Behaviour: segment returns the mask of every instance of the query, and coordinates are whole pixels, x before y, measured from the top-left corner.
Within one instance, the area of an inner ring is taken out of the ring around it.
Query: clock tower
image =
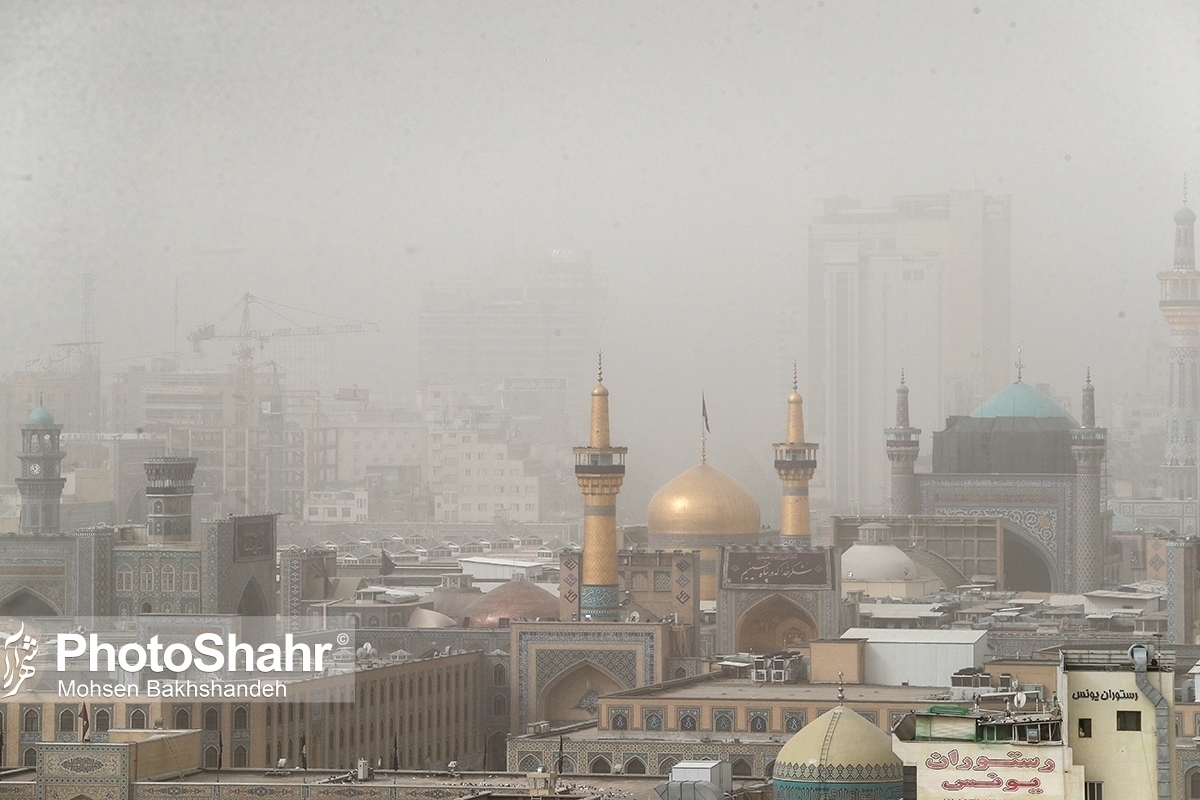
[[[52,414],[40,405],[30,415],[22,430],[21,471],[16,483],[21,496],[20,533],[36,535],[56,535],[60,533],[60,503],[65,480],[60,474],[60,465],[65,454],[60,448],[61,425],[55,423]]]

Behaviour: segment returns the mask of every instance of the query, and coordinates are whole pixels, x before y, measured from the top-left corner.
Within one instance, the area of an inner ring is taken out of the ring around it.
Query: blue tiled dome
[[[969,417],[985,419],[1023,417],[1028,418],[1059,418],[1072,419],[1069,413],[1048,396],[1031,386],[1022,382],[1016,382],[999,391],[970,413]]]
[[[1179,224],[1193,224],[1196,220],[1196,213],[1186,206],[1184,206],[1177,211],[1174,217],[1174,221]]]
[[[55,425],[54,419],[51,413],[43,406],[39,406],[31,412],[26,423],[28,426],[43,427]]]

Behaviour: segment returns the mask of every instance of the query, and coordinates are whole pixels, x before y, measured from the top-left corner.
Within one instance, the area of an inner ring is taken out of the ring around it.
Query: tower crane
[[[236,417],[238,427],[250,427],[250,410],[254,396],[254,352],[256,342],[260,349],[274,338],[298,336],[320,336],[336,334],[377,332],[381,329],[377,323],[340,318],[318,312],[309,311],[266,300],[246,292],[239,302],[215,323],[202,325],[188,335],[195,353],[201,353],[201,343],[208,340],[236,340],[233,352],[237,359],[235,382]],[[253,327],[251,309],[257,306],[293,324],[285,327]],[[338,323],[325,325],[301,325],[288,318],[280,309],[326,317]],[[219,327],[241,306],[240,329],[235,333],[220,333]]]

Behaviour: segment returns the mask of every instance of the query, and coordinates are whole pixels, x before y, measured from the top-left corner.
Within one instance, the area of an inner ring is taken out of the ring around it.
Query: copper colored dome
[[[500,620],[558,620],[559,602],[555,596],[531,582],[523,580],[512,580],[493,589],[471,603],[459,613],[461,627],[480,628],[500,628]]]

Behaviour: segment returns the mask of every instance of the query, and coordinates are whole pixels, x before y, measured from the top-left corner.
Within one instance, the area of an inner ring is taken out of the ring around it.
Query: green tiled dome
[[[969,417],[987,419],[1025,417],[1023,418],[1059,418],[1072,419],[1069,413],[1048,396],[1035,388],[1022,382],[1016,382],[999,391],[970,413]]]
[[[55,424],[52,414],[43,406],[39,406],[30,413],[27,422],[27,426],[40,427],[51,426]]]

